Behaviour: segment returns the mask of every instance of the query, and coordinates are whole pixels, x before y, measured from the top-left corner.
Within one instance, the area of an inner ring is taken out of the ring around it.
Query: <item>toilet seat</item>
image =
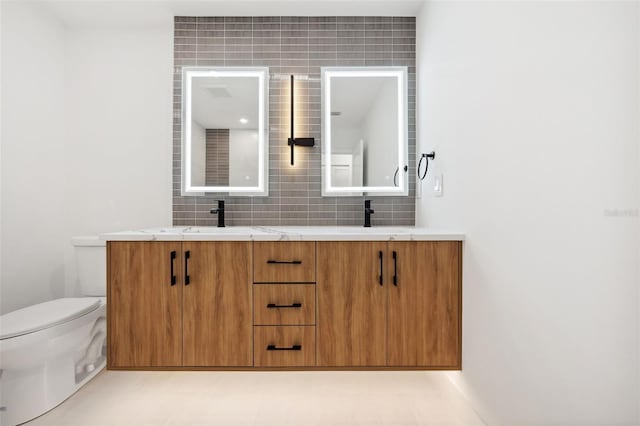
[[[78,318],[97,309],[101,304],[101,299],[92,297],[81,297],[79,298],[61,298],[30,306],[0,316],[0,340],[6,339],[32,333],[58,325]]]

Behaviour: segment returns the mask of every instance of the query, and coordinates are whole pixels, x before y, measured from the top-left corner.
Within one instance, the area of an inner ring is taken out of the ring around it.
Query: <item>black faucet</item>
[[[364,222],[364,227],[371,227],[371,214],[375,214],[373,209],[371,209],[371,200],[365,200],[364,203],[364,215],[365,213]]]
[[[212,214],[217,214],[218,216],[218,222],[217,227],[225,227],[225,217],[224,213],[225,211],[224,204],[224,200],[218,200],[218,207],[210,210],[211,215]]]

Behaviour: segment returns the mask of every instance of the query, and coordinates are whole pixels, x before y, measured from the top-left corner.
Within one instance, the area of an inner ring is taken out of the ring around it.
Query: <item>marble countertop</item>
[[[177,227],[155,228],[101,234],[100,238],[107,241],[260,241],[463,241],[465,237],[464,233],[427,228],[392,226],[383,227],[327,226],[232,226],[223,228],[194,226],[186,227]]]

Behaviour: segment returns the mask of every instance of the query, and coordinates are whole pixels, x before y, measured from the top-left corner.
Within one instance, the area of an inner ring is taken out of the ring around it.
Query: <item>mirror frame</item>
[[[322,196],[352,196],[356,193],[378,196],[405,196],[409,195],[408,173],[403,170],[408,164],[408,68],[404,66],[364,66],[360,67],[322,67],[321,71],[322,91],[322,115],[323,119],[322,132]],[[393,187],[383,186],[335,187],[331,183],[331,82],[332,77],[393,77],[397,79],[398,97],[398,121],[399,125],[398,134],[398,186]]]
[[[268,180],[269,122],[268,114],[269,92],[269,67],[223,67],[201,66],[184,66],[182,70],[182,157],[181,165],[182,189],[182,196],[192,196],[205,195],[205,193],[228,193],[232,196],[267,196],[269,187]],[[191,103],[192,89],[192,78],[197,77],[209,77],[239,77],[258,78],[258,150],[258,186],[245,187],[235,186],[195,186],[191,184],[191,127],[192,107]]]

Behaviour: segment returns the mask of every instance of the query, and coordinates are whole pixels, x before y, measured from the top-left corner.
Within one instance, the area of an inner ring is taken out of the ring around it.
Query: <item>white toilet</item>
[[[34,305],[0,316],[0,425],[13,426],[30,420],[53,408],[65,400],[103,369],[106,363],[106,258],[105,243],[96,237],[73,238],[76,260],[78,284],[84,297],[58,299]]]

